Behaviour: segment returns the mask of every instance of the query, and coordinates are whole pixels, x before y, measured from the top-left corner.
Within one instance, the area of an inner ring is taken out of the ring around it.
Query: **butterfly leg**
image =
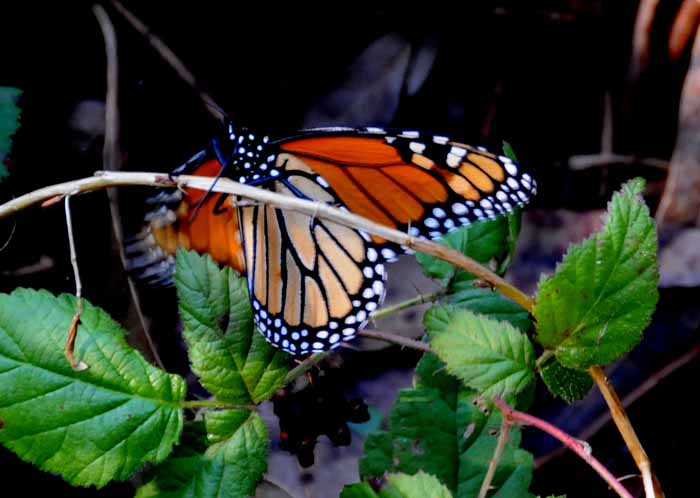
[[[204,159],[206,155],[206,151],[202,150],[194,155],[182,164],[174,169],[168,173],[168,176],[171,181],[175,181],[175,177],[185,172],[199,167]]]

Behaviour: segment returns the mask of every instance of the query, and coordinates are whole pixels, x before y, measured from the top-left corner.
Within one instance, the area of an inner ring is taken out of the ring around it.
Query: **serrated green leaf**
[[[588,372],[571,369],[562,365],[555,358],[545,363],[545,364],[540,370],[540,375],[546,385],[551,393],[561,398],[568,403],[571,403],[584,398],[593,386],[593,382]]]
[[[495,219],[478,222],[468,227],[461,228],[437,241],[441,244],[456,250],[481,263],[485,263],[493,259],[499,259],[506,255],[508,251],[507,239],[509,234],[508,217],[499,217]],[[455,267],[451,264],[433,256],[417,252],[416,258],[427,277],[442,279],[450,278],[455,273]]]
[[[394,487],[401,497],[410,498],[452,498],[450,491],[444,486],[440,482],[437,478],[424,472],[419,472],[414,475],[409,475],[402,473],[391,474],[386,477],[389,484]]]
[[[433,307],[427,312],[425,321],[433,350],[446,364],[448,371],[463,382],[483,395],[511,398],[528,386],[534,379],[534,350],[527,336],[517,330],[507,322],[497,321],[482,315],[478,315],[466,310],[453,307]],[[438,325],[430,327],[433,322]]]
[[[392,439],[390,433],[383,431],[378,431],[368,436],[364,443],[364,455],[359,464],[359,469],[360,479],[364,479],[375,476],[380,476],[388,469],[392,467]]]
[[[264,337],[254,329],[245,279],[238,276],[230,267],[220,269],[209,256],[180,250],[177,255],[175,280],[178,293],[181,317],[185,327],[183,334],[189,346],[189,353],[193,371],[198,375],[203,386],[221,400],[237,404],[256,403],[269,398],[283,383],[288,370],[289,355],[267,343]]]
[[[640,195],[645,183],[638,178],[625,184],[620,192],[615,194],[608,208],[608,219],[604,229],[580,244],[571,246],[552,277],[543,278],[540,282],[535,312],[538,328],[538,340],[546,348],[554,351],[558,360],[569,368],[584,369],[590,366],[611,363],[640,342],[642,332],[649,322],[658,300],[658,268],[656,256],[657,246],[655,225]]]
[[[185,383],[179,376],[168,374],[152,366],[136,351],[126,344],[124,330],[104,312],[83,300],[83,309],[75,349],[76,358],[88,364],[90,368],[79,373],[72,370],[63,354],[67,332],[76,308],[75,297],[65,295],[56,297],[45,291],[18,289],[9,295],[0,293],[0,384],[6,387],[0,391],[0,418],[4,423],[0,436],[0,442],[23,459],[47,471],[61,474],[70,484],[103,486],[110,481],[127,479],[146,463],[164,461],[182,430],[183,412],[180,405],[185,395]]]
[[[216,413],[217,421],[213,423],[220,428],[226,426],[230,431],[229,436],[212,445],[200,457],[189,456],[187,461],[169,460],[155,470],[155,478],[137,491],[136,498],[212,498],[220,497],[247,498],[253,494],[267,467],[266,458],[267,454],[268,438],[266,427],[256,412],[245,411],[247,418],[240,417],[240,411],[228,411],[226,412],[208,412],[206,416]],[[172,472],[177,469],[182,473],[178,476],[173,476]],[[228,416],[232,417],[230,421],[223,420]]]
[[[531,322],[529,313],[517,303],[505,298],[498,292],[490,288],[475,286],[476,279],[470,274],[464,271],[459,271],[451,281],[448,295],[445,301],[459,307],[468,309],[474,312],[486,315],[494,319],[508,322],[524,333],[530,328]]]
[[[415,388],[401,391],[390,417],[389,441],[386,435],[379,435],[360,463],[363,479],[382,476],[386,472],[398,471],[412,473],[422,470],[433,474],[459,498],[471,498],[478,493],[497,442],[497,432],[501,424],[500,412],[492,409],[489,403],[462,387],[458,381],[447,374],[444,364],[431,355],[425,355],[417,367],[418,376]],[[513,429],[493,484],[497,488],[507,484],[510,490],[521,489],[523,494],[514,496],[528,496],[527,490],[532,469],[532,456],[518,448],[520,440],[520,430]],[[372,458],[371,463],[364,460]]]
[[[7,176],[8,172],[3,163],[11,148],[12,137],[19,126],[20,109],[17,105],[17,101],[23,91],[16,88],[8,87],[0,87],[0,180]]]
[[[433,476],[424,472],[419,472],[414,475],[410,475],[402,473],[389,474],[378,493],[367,483],[361,483],[350,485],[345,487],[340,496],[342,498],[452,498],[453,496],[447,488],[437,479]]]

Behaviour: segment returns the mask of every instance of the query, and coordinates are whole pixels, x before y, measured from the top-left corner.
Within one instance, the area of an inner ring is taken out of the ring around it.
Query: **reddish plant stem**
[[[594,457],[589,453],[584,445],[580,442],[551,424],[541,419],[516,410],[509,406],[499,398],[494,398],[495,405],[503,412],[504,416],[510,418],[512,421],[527,425],[531,425],[553,436],[578,455],[596,471],[610,486],[620,497],[627,498],[634,498],[622,485],[607,468],[606,468]]]

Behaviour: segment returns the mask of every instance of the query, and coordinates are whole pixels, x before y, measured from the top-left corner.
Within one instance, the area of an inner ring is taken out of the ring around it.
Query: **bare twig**
[[[298,364],[298,365],[289,371],[284,381],[284,385],[287,385],[303,375],[309,370],[318,364],[330,355],[332,351],[331,350],[311,355]]]
[[[107,66],[107,81],[105,121],[105,132],[103,150],[103,164],[105,169],[111,171],[117,171],[121,169],[121,155],[118,138],[119,132],[118,87],[118,62],[117,43],[114,28],[106,11],[100,5],[93,5],[93,11],[99,23],[104,37]],[[144,315],[136,286],[130,275],[124,274],[135,311],[140,323],[143,340],[152,359],[161,368],[165,368],[149,330],[148,324]],[[127,269],[127,259],[124,246],[124,239],[117,190],[113,188],[107,188],[114,241],[117,247],[122,267]]]
[[[652,26],[660,0],[640,0],[634,28],[633,43],[630,66],[629,77],[630,81],[636,81],[648,65],[650,54],[650,35]]]
[[[446,293],[446,289],[442,289],[438,291],[430,294],[422,294],[390,306],[386,306],[372,313],[369,317],[373,320],[377,320],[394,313],[419,305],[427,303],[433,303]]]
[[[479,492],[478,498],[486,498],[491,486],[492,481],[505,448],[508,441],[512,424],[512,419],[504,413],[502,419],[502,421],[497,442],[492,458],[490,459],[486,474]]]
[[[0,218],[57,195],[63,195],[75,191],[86,192],[111,186],[140,185],[144,186],[171,187],[179,186],[232,194],[251,199],[283,209],[287,209],[324,219],[367,232],[415,250],[435,256],[471,273],[480,279],[487,282],[502,294],[517,303],[531,313],[534,308],[534,300],[487,268],[459,252],[437,243],[412,236],[324,203],[310,201],[238,183],[231,180],[220,178],[214,185],[214,178],[185,175],[181,175],[173,181],[163,174],[128,172],[98,172],[95,176],[42,188],[19,197],[0,206]]]
[[[619,398],[601,367],[597,366],[589,367],[589,373],[598,387],[609,408],[612,418],[631,453],[641,473],[643,480],[646,498],[661,498],[663,494],[660,488],[660,484],[654,475],[651,468],[651,463],[635,432]]]
[[[625,489],[609,470],[600,463],[590,452],[588,446],[579,441],[547,422],[543,420],[525,413],[517,411],[498,398],[494,398],[494,402],[499,409],[503,412],[504,417],[510,418],[512,421],[527,425],[531,425],[549,434],[557,439],[583,459],[587,463],[601,476],[620,497],[625,498],[633,498],[631,494]]]
[[[429,352],[432,350],[428,344],[408,338],[401,335],[385,331],[375,330],[365,330],[358,331],[358,335],[369,338],[376,339],[425,352]]]
[[[642,383],[623,398],[622,403],[625,408],[629,408],[629,406],[642,397],[666,378],[681,368],[697,358],[700,354],[700,347],[696,346],[671,362],[653,374]],[[577,437],[587,440],[591,438],[607,424],[612,418],[609,411],[606,411],[579,433]],[[535,469],[539,468],[545,465],[562,453],[563,449],[559,448],[549,453],[538,458],[535,463]]]
[[[165,43],[160,38],[153,34],[147,26],[131,12],[127,9],[117,0],[111,0],[111,3],[117,11],[135,30],[139,32],[167,63],[174,69],[181,79],[187,83],[199,96],[209,113],[217,120],[224,121],[226,114],[208,93],[200,89],[199,85],[194,75]]]
[[[623,155],[612,153],[600,153],[596,154],[571,156],[568,161],[569,167],[573,170],[581,170],[598,167],[606,167],[613,164],[630,165],[630,166],[639,165],[667,171],[669,167],[669,161],[657,158],[638,157],[629,155]]]
[[[70,254],[70,259],[74,273],[76,304],[76,311],[73,317],[68,332],[64,352],[65,356],[74,371],[82,371],[88,368],[87,364],[81,361],[76,361],[74,355],[74,348],[83,307],[82,300],[82,288],[73,233],[72,219],[69,202],[71,195],[69,194],[65,196],[64,205],[67,230]]]

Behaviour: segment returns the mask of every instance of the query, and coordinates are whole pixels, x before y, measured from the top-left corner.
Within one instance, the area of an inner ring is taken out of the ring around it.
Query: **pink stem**
[[[556,438],[582,458],[585,461],[603,478],[618,495],[624,498],[634,498],[620,483],[611,472],[602,465],[597,459],[587,452],[583,445],[579,441],[547,422],[538,418],[516,410],[509,406],[499,398],[494,398],[494,402],[499,409],[503,412],[505,416],[524,424],[534,426]]]

